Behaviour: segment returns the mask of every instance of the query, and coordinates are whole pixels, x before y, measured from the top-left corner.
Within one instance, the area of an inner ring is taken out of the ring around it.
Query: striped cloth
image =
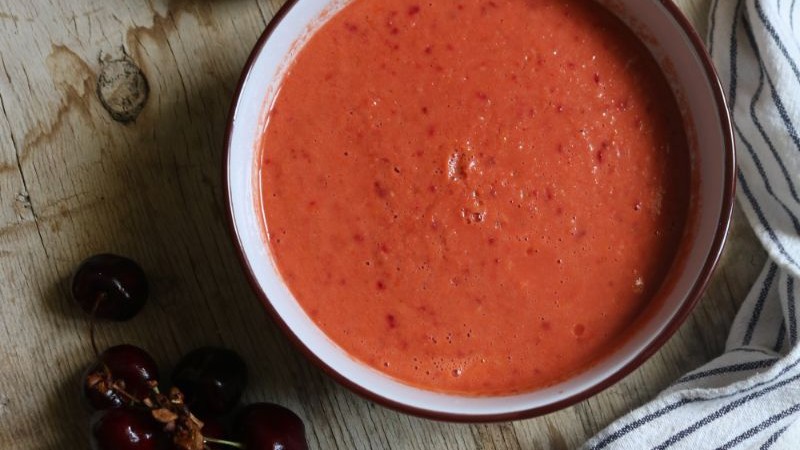
[[[733,112],[739,164],[738,199],[757,235],[771,256],[734,321],[724,354],[705,366],[682,377],[651,402],[615,422],[584,445],[584,449],[598,450],[607,449],[800,449],[800,348],[797,344],[800,289],[800,97],[800,30],[795,33],[795,25],[800,26],[800,3],[796,0],[713,0],[709,26],[708,47],[719,72]]]

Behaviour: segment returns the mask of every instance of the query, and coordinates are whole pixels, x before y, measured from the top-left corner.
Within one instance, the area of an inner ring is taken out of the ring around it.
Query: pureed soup
[[[586,369],[617,346],[655,296],[675,258],[684,231],[690,199],[690,155],[679,108],[655,60],[625,25],[596,3],[584,0],[506,0],[478,1],[354,0],[322,26],[306,43],[290,66],[271,109],[261,143],[260,189],[268,242],[276,266],[297,301],[328,337],[356,359],[407,384],[435,391],[473,395],[511,394],[548,386]]]

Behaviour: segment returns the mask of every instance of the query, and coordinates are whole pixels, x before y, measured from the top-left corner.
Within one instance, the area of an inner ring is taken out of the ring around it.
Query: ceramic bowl
[[[551,387],[516,395],[492,397],[473,397],[436,393],[403,384],[350,357],[319,329],[295,300],[274,265],[263,233],[262,218],[258,206],[257,142],[265,125],[266,115],[288,66],[307,38],[348,0],[289,0],[274,18],[258,41],[246,65],[234,99],[228,128],[224,166],[224,182],[235,244],[240,252],[242,262],[255,290],[283,330],[308,356],[339,382],[370,399],[406,412],[438,419],[460,421],[491,421],[526,418],[560,409],[593,395],[624,377],[651,356],[679,327],[701,297],[721,252],[727,234],[734,197],[735,165],[730,119],[720,84],[700,38],[684,16],[670,0],[598,0],[631,27],[659,61],[682,107],[690,137],[695,169],[693,182],[696,186],[695,215],[682,246],[682,262],[671,269],[670,280],[661,291],[662,301],[642,318],[643,323],[625,343],[588,370]]]

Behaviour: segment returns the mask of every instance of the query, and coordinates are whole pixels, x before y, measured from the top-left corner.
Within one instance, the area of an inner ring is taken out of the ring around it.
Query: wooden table
[[[81,371],[92,360],[86,318],[70,299],[67,279],[78,262],[90,254],[112,250],[139,260],[151,277],[153,296],[142,314],[126,324],[104,324],[97,330],[100,346],[128,342],[151,350],[166,374],[184,352],[204,344],[229,346],[241,353],[249,364],[252,381],[246,393],[246,401],[273,401],[289,406],[306,420],[311,448],[328,449],[572,449],[620,415],[650,399],[680,375],[719,354],[738,305],[764,262],[764,254],[739,212],[725,256],[705,299],[673,339],[645,365],[614,387],[576,406],[545,417],[513,423],[478,425],[440,423],[407,416],[370,403],[335,384],[294,349],[274,325],[247,284],[228,235],[220,174],[226,118],[233,91],[249,50],[283,0],[0,0],[0,303],[0,449],[87,448],[87,414],[80,404],[78,389]],[[677,1],[700,31],[704,33],[709,0]],[[149,86],[149,96],[136,120],[128,123],[145,91],[137,66]]]

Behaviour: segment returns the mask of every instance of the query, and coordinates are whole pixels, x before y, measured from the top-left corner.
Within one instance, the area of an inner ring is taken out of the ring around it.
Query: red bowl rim
[[[527,419],[555,412],[573,405],[597,394],[621,380],[641,365],[666,343],[683,323],[703,296],[722,253],[729,229],[734,205],[736,182],[736,161],[733,132],[729,111],[720,79],[701,38],[690,22],[672,0],[653,0],[662,4],[685,33],[702,62],[705,73],[713,91],[722,128],[725,149],[724,188],[720,218],[712,245],[705,263],[687,298],[673,317],[651,343],[643,349],[630,361],[612,374],[570,397],[548,404],[525,410],[506,413],[472,415],[448,413],[414,407],[389,399],[364,387],[340,374],[310,350],[290,328],[272,305],[256,279],[238,235],[233,215],[233,204],[230,190],[229,161],[236,108],[239,103],[244,85],[257,57],[275,29],[299,0],[287,0],[270,21],[256,43],[247,60],[236,88],[228,118],[222,164],[228,226],[237,253],[251,286],[282,331],[305,356],[340,384],[366,399],[405,413],[436,420],[469,423],[484,423]]]

